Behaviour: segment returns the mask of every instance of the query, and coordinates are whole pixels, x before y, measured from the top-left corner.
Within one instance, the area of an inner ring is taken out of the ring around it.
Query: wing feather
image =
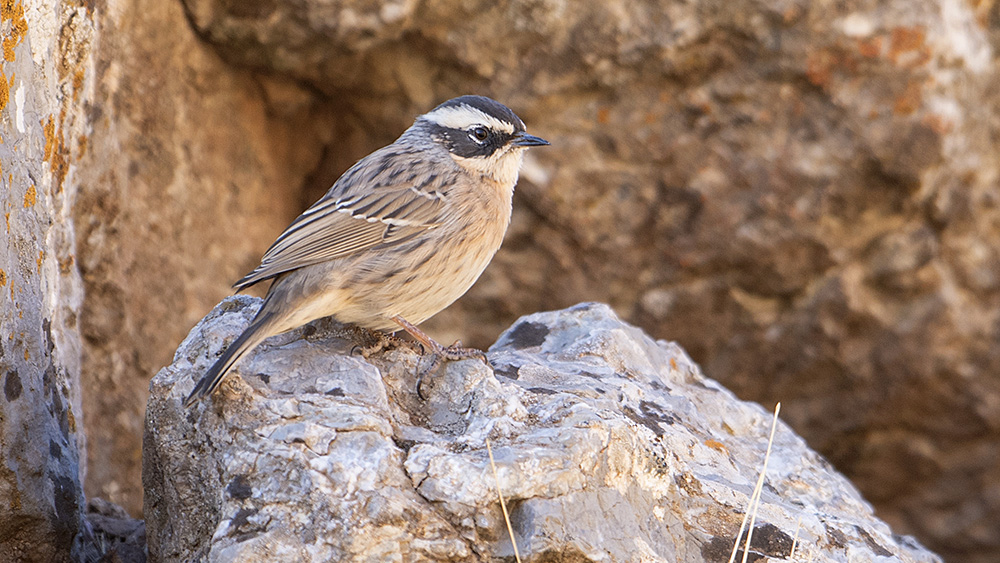
[[[376,162],[383,149],[362,160],[340,178],[325,196],[304,212],[279,236],[263,256],[260,265],[234,285],[237,289],[243,289],[259,282],[298,268],[359,253],[377,246],[383,248],[404,242],[423,232],[440,224],[444,203],[442,186],[447,183],[447,175],[438,174],[430,183],[425,178],[399,182],[400,174]],[[375,175],[374,187],[359,186],[357,182],[371,174]]]

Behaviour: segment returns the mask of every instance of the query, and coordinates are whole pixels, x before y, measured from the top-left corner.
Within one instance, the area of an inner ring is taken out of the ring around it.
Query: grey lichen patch
[[[649,416],[645,414],[641,414],[628,406],[623,406],[622,411],[625,415],[633,421],[646,427],[653,431],[658,436],[662,436],[665,430],[661,427],[657,418]]]
[[[79,485],[71,476],[61,475],[50,476],[53,487],[53,495],[56,520],[53,524],[56,533],[62,541],[70,541],[78,530],[80,522],[80,508],[79,504],[80,496]]]
[[[793,541],[791,536],[772,524],[766,523],[755,528],[753,537],[751,539],[751,547],[770,557],[775,557],[784,558],[790,555]]]
[[[673,424],[677,422],[676,417],[664,411],[665,410],[654,402],[646,400],[644,400],[639,403],[640,410],[644,416],[655,419],[659,422],[667,424]]]
[[[496,375],[499,375],[514,380],[518,379],[518,368],[514,366],[499,366],[501,367],[496,367],[494,371]]]
[[[859,526],[855,526],[855,528],[858,533],[865,542],[872,550],[876,555],[890,557],[894,554],[881,545],[863,528]]]
[[[233,530],[238,530],[247,524],[250,517],[256,515],[259,511],[258,509],[250,508],[241,508],[233,517],[230,522],[230,528]]]
[[[503,344],[508,344],[517,349],[523,349],[531,347],[540,346],[544,344],[546,336],[549,334],[549,328],[542,324],[529,322],[521,322],[514,327],[506,336],[506,340]]]
[[[13,370],[9,370],[6,374],[4,381],[4,394],[5,398],[8,402],[16,400],[21,396],[22,390],[22,385],[19,374]]]
[[[775,558],[783,559],[790,555],[793,538],[772,524],[767,523],[754,528],[750,543],[750,549],[747,554],[747,561],[768,561]],[[713,536],[710,541],[705,543],[702,548],[702,554],[706,562],[713,563],[722,563],[729,561],[736,538],[723,536]],[[736,561],[742,560],[746,543],[746,532],[739,538]]]
[[[227,493],[235,499],[244,500],[252,496],[252,489],[247,475],[241,474],[240,475],[236,475],[226,488]]]

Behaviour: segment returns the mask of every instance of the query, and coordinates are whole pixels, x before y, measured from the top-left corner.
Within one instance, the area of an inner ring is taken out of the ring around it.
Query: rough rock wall
[[[0,443],[0,559],[7,561],[67,561],[84,556],[83,490],[81,480],[80,338],[77,329],[82,286],[74,268],[75,250],[71,208],[79,186],[73,161],[88,127],[85,105],[93,100],[89,87],[90,43],[95,32],[88,9],[79,6],[38,2],[1,2],[0,7],[0,34],[3,50],[0,77],[0,223]]]
[[[172,349],[207,309],[230,292],[229,284],[255,265],[262,251],[298,210],[298,192],[302,177],[315,166],[325,138],[332,134],[321,109],[313,110],[313,99],[297,87],[230,68],[195,37],[178,2],[110,2],[97,12],[103,30],[96,52],[95,90],[100,103],[92,106],[93,123],[87,152],[79,158],[81,189],[72,215],[79,234],[78,265],[87,289],[79,326],[85,343],[83,404],[89,431],[87,493],[125,505],[134,515],[141,515],[140,475],[142,422],[150,376],[170,360]]]
[[[833,4],[804,1],[667,2],[451,1],[237,3],[188,0],[184,4],[111,2],[102,17],[109,40],[95,81],[107,94],[105,148],[87,163],[96,173],[75,214],[81,230],[80,266],[88,289],[85,370],[93,459],[116,458],[103,477],[90,472],[90,489],[136,508],[138,425],[147,381],[184,333],[253,262],[291,216],[318,196],[352,160],[393,139],[416,114],[457,93],[484,93],[505,101],[554,146],[528,160],[516,198],[514,223],[500,255],[467,297],[427,325],[434,335],[487,346],[518,315],[590,299],[606,301],[653,335],[678,340],[710,374],[746,398],[782,403],[792,425],[854,480],[895,528],[915,534],[950,561],[988,561],[1000,547],[1000,501],[984,492],[1000,487],[1000,470],[993,461],[1000,434],[1000,277],[996,63],[1000,9],[996,3],[949,0],[888,0]]]

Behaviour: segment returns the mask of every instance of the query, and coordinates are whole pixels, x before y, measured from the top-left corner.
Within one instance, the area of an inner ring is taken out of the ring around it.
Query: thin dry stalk
[[[494,477],[497,491],[504,518],[517,563],[521,563],[519,552],[512,528],[505,502],[500,489],[500,484],[489,439],[487,437],[486,443],[490,464]]]
[[[776,404],[774,413],[767,447],[763,464],[756,484],[751,497],[740,528],[735,540],[729,563],[734,563],[738,552],[740,539],[744,531],[748,531],[744,548],[744,553],[741,562],[746,563],[748,559],[753,528],[759,507],[760,497],[762,491],[766,473],[767,466],[773,443],[774,436],[780,410],[780,402]],[[749,530],[747,527],[749,518]]]
[[[789,561],[794,559],[795,552],[798,545],[798,535],[801,528],[801,521],[802,519],[800,515],[797,521],[796,530],[794,535],[791,549],[788,557]]]

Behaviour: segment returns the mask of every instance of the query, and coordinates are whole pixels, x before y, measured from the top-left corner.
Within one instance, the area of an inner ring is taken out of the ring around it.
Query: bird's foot
[[[408,333],[424,346],[425,354],[430,356],[430,364],[418,373],[416,384],[416,392],[421,399],[426,400],[422,392],[422,383],[425,378],[436,373],[444,361],[457,361],[469,359],[479,359],[489,366],[486,354],[481,350],[463,347],[461,342],[457,341],[449,347],[443,346],[415,326],[398,315],[391,319],[398,324]]]
[[[433,344],[427,354],[432,359],[430,364],[418,373],[416,384],[416,390],[417,394],[421,399],[427,400],[422,391],[422,383],[425,378],[434,374],[440,368],[444,361],[459,361],[469,359],[478,359],[488,366],[490,365],[486,355],[483,351],[473,348],[462,347],[460,341],[456,341],[452,346],[445,347],[432,340],[429,341]]]
[[[379,331],[362,328],[352,325],[347,329],[350,333],[351,340],[357,343],[351,350],[352,355],[358,354],[365,358],[368,358],[380,352],[403,346],[412,347],[412,343],[392,335]]]

